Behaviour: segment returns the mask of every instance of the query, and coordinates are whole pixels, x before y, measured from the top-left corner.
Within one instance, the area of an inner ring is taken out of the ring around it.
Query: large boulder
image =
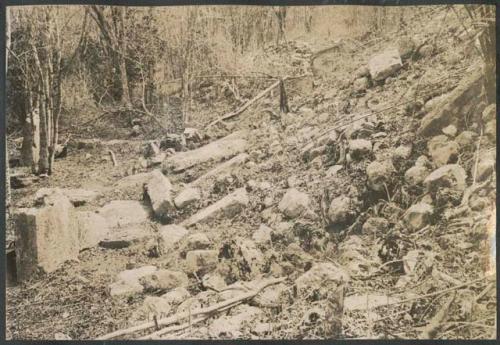
[[[228,218],[232,218],[249,204],[249,199],[246,191],[244,188],[240,188],[211,205],[200,211],[180,224],[187,227],[200,223],[205,223],[214,219],[220,216],[224,216]]]
[[[70,202],[76,207],[81,206],[94,200],[99,196],[99,193],[96,191],[81,189],[71,189],[49,188],[40,188],[35,195],[35,202],[41,203],[44,197],[53,193],[54,190],[56,189],[69,199]]]
[[[142,223],[148,219],[150,215],[150,210],[139,201],[127,200],[114,200],[104,206],[99,210],[99,214],[105,218],[107,224],[109,228],[118,227],[123,227],[129,225]]]
[[[443,128],[453,123],[458,129],[459,119],[464,119],[467,114],[480,102],[480,96],[483,85],[483,74],[480,67],[470,72],[465,74],[466,76],[460,83],[439,106],[437,106],[422,119],[418,132],[419,135],[426,136],[436,135],[440,133]]]
[[[106,222],[104,218],[100,215],[94,212],[86,211],[82,211],[75,214],[77,227],[78,228],[79,248],[80,250],[90,248],[97,246],[102,239],[104,239],[109,230]]]
[[[393,48],[389,48],[382,52],[375,55],[371,57],[368,63],[369,71],[371,76],[373,80],[378,81],[384,80],[388,77],[392,76],[398,72],[403,66],[401,58],[398,49]]]
[[[17,277],[19,281],[27,280],[40,269],[46,272],[51,272],[57,269],[65,261],[77,258],[80,248],[78,238],[78,228],[75,222],[74,207],[66,196],[61,191],[55,190],[44,197],[43,204],[39,208],[19,209],[13,214],[16,239],[16,255]]]
[[[168,219],[172,214],[175,209],[172,193],[173,193],[172,188],[173,189],[172,185],[167,177],[163,175],[162,171],[156,170],[153,173],[146,186],[147,193],[154,213],[157,218],[162,219]]]
[[[218,161],[230,158],[246,150],[247,146],[246,133],[242,131],[240,132],[236,132],[228,136],[194,150],[184,152],[180,152],[172,156],[166,158],[162,165],[162,169],[165,173],[170,172],[179,173],[196,165],[210,161]]]
[[[278,206],[279,210],[288,217],[292,218],[296,218],[305,215],[309,214],[313,211],[310,210],[310,201],[309,196],[305,193],[301,192],[294,188],[290,188],[285,194],[280,202]]]

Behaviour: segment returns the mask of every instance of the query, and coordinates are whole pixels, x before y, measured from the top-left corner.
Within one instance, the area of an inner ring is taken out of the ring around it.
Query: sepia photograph
[[[484,340],[497,339],[496,232],[496,48],[496,7],[493,3],[383,6],[367,5],[316,5],[304,6],[208,5],[138,6],[131,0],[129,5],[36,5],[2,6],[5,11],[5,85],[4,114],[5,144],[5,336],[7,340],[175,340],[444,339]]]

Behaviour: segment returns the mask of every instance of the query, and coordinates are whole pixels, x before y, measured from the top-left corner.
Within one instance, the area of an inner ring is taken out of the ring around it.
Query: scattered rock
[[[170,218],[172,214],[175,209],[175,206],[172,197],[173,188],[172,185],[167,177],[163,175],[161,171],[155,170],[152,174],[146,186],[147,193],[155,216],[161,219],[165,220]]]
[[[166,248],[171,248],[177,243],[183,239],[189,232],[182,226],[174,224],[170,224],[161,227],[159,231],[160,236],[163,238],[163,242]]]
[[[144,222],[150,217],[150,212],[140,201],[126,200],[114,200],[104,206],[99,210],[99,214],[104,217],[109,228],[120,227]]]
[[[365,92],[369,87],[369,82],[367,77],[362,77],[357,79],[356,79],[353,84],[353,89],[357,92],[362,93],[360,92]]]
[[[336,176],[339,171],[343,169],[343,166],[341,165],[335,165],[331,167],[326,171],[326,175],[331,177]]]
[[[243,138],[246,136],[245,132],[235,132],[228,136],[201,147],[197,149],[184,152],[180,152],[176,154],[166,158],[162,165],[162,171],[166,173],[172,171],[175,173],[179,173],[196,165],[210,161],[218,161],[232,157],[246,150],[247,146],[247,140]]]
[[[125,248],[137,243],[150,239],[153,235],[152,231],[147,227],[143,225],[136,224],[133,224],[122,227],[118,227],[110,228],[108,231],[99,243],[101,247],[113,249],[118,249]]]
[[[75,223],[74,208],[67,197],[58,190],[54,190],[44,198],[43,204],[40,208],[16,209],[13,215],[16,240],[16,264],[18,281],[28,280],[39,268],[48,273],[58,269],[62,263],[68,260],[77,259],[79,251],[78,229]]]
[[[458,118],[464,118],[481,100],[476,96],[481,94],[481,89],[483,86],[483,75],[480,67],[465,74],[467,75],[442,103],[443,106],[436,107],[422,119],[418,130],[418,134],[426,137],[437,134],[445,127],[451,124],[458,125]]]
[[[160,269],[148,275],[143,276],[139,280],[140,284],[143,286],[145,291],[162,291],[169,290],[174,288],[183,287],[188,287],[189,281],[187,275],[183,272],[164,269]]]
[[[461,191],[465,190],[466,186],[466,172],[460,165],[456,164],[450,164],[441,167],[432,172],[424,181],[424,185],[429,192],[435,192],[441,188],[451,188],[456,190]]]
[[[379,217],[371,217],[367,219],[363,225],[362,230],[362,234],[367,235],[375,235],[379,236],[385,234],[386,234],[389,229],[389,223],[385,218]]]
[[[442,131],[446,136],[454,138],[457,134],[457,129],[454,125],[450,125],[442,129]]]
[[[175,197],[174,202],[175,206],[179,209],[181,209],[194,203],[200,200],[201,196],[200,192],[198,188],[188,187],[183,190]]]
[[[278,206],[279,210],[288,217],[293,218],[297,218],[311,213],[310,206],[310,201],[309,196],[305,193],[301,192],[294,188],[290,188],[285,194],[280,202]]]
[[[196,233],[189,235],[186,240],[186,249],[189,250],[197,250],[206,249],[210,247],[211,246],[211,242],[207,235],[203,233]]]
[[[252,239],[256,242],[254,243],[263,245],[267,244],[271,244],[271,234],[274,230],[270,228],[264,224],[261,224],[257,230],[252,234]]]
[[[484,128],[484,133],[490,141],[492,143],[496,143],[496,120],[492,120],[487,123],[486,124]]]
[[[259,308],[246,305],[241,305],[233,309],[230,315],[226,315],[214,320],[208,328],[208,335],[213,338],[234,339],[241,337],[246,326],[249,330],[252,328],[252,324],[264,313]]]
[[[371,153],[372,149],[372,145],[371,141],[364,139],[356,139],[352,140],[349,140],[348,144],[349,148],[349,152],[352,158],[356,160],[359,160],[367,156]]]
[[[455,140],[461,148],[464,148],[469,146],[473,144],[477,136],[478,135],[474,132],[470,131],[464,131],[458,135],[455,139]]]
[[[62,194],[66,196],[72,204],[76,207],[84,205],[94,200],[99,196],[99,192],[89,190],[81,189],[71,189],[49,188],[40,188],[35,195],[35,202],[42,203],[44,197],[51,194],[55,189],[59,190]]]
[[[184,287],[177,287],[164,294],[160,296],[163,299],[172,306],[176,306],[180,304],[184,301],[191,297],[191,295],[188,290]]]
[[[421,167],[430,168],[432,165],[428,158],[424,155],[420,155],[415,162],[415,166],[417,167]]]
[[[95,212],[83,211],[75,214],[78,231],[79,250],[90,248],[97,246],[102,239],[104,239],[109,230],[106,222],[104,218]]]
[[[194,128],[185,128],[184,133],[184,137],[185,137],[187,142],[191,142],[198,143],[202,141],[203,139],[203,135],[198,129]]]
[[[496,119],[496,105],[497,104],[493,103],[491,104],[485,108],[482,114],[482,119],[483,123],[487,123],[492,121]]]
[[[196,272],[201,271],[207,272],[213,270],[217,266],[218,260],[218,251],[214,250],[195,250],[193,251],[189,251],[186,255],[186,264],[189,272]]]
[[[117,281],[109,285],[109,292],[111,296],[129,296],[143,291],[143,286],[139,283],[139,279],[143,277],[154,273],[158,269],[154,266],[144,266],[136,269],[127,270],[120,272],[117,276]]]
[[[219,291],[223,289],[227,286],[224,279],[220,274],[212,272],[207,274],[203,276],[202,281],[203,286],[208,289],[209,288]]]
[[[344,302],[344,310],[349,311],[367,311],[384,305],[398,302],[397,298],[386,295],[372,294],[356,294],[345,297]]]
[[[290,188],[294,188],[300,185],[301,183],[301,182],[296,176],[292,175],[287,180],[287,187]]]
[[[412,150],[412,146],[410,145],[401,145],[396,148],[392,154],[392,161],[394,166],[398,167],[406,165],[406,164],[411,156]]]
[[[265,264],[265,260],[262,252],[258,249],[253,241],[248,239],[243,239],[239,238],[236,242],[237,253],[241,258],[238,263],[240,267],[245,269],[250,277],[254,277],[260,274]]]
[[[421,184],[429,174],[430,172],[426,167],[422,166],[416,166],[412,167],[406,171],[404,176],[406,181],[409,185],[414,186]]]
[[[331,225],[345,224],[352,223],[356,214],[354,210],[354,203],[352,199],[346,196],[340,196],[332,200],[328,210],[328,217]]]
[[[397,49],[390,48],[383,52],[378,54],[371,57],[368,63],[369,71],[371,76],[373,80],[378,81],[384,80],[388,77],[393,75],[401,69],[403,65],[402,64],[401,58]]]
[[[297,291],[300,296],[309,295],[313,290],[318,289],[323,285],[327,285],[329,289],[333,290],[338,286],[349,281],[350,278],[347,272],[343,269],[330,262],[324,263],[314,263],[311,269],[306,272],[296,279],[295,283],[297,287]]]
[[[259,307],[264,308],[269,308],[276,307],[281,305],[280,301],[283,301],[288,292],[288,288],[285,284],[281,283],[280,284],[274,285],[263,290],[263,291],[253,298],[252,303]]]
[[[144,153],[145,157],[153,157],[159,155],[161,151],[160,150],[159,146],[154,142],[151,142],[147,144],[144,150]]]
[[[405,223],[412,231],[416,231],[420,230],[424,227],[430,223],[434,210],[432,206],[426,203],[420,202],[410,207],[405,214],[404,219]]]
[[[367,183],[370,188],[375,191],[385,191],[386,186],[388,186],[391,179],[392,175],[395,171],[393,164],[390,160],[384,160],[382,161],[376,161],[372,162],[368,165],[366,169],[367,179]]]
[[[433,162],[439,167],[440,167],[449,163],[454,163],[458,158],[459,149],[459,145],[454,141],[448,141],[448,137],[441,135],[435,137],[428,141],[427,146],[429,153],[432,158]]]
[[[484,181],[495,171],[495,166],[496,162],[494,157],[492,156],[494,155],[487,155],[481,157],[478,163],[476,180],[479,182]]]
[[[245,188],[240,188],[211,205],[197,213],[180,224],[184,226],[189,227],[195,224],[207,222],[221,215],[222,215],[228,218],[232,218],[244,208],[248,205],[249,201]]]

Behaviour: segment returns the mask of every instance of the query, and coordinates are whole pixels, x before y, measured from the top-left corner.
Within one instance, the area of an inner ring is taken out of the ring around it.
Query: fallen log
[[[206,126],[205,129],[207,129],[220,122],[237,116],[243,112],[253,104],[275,88],[280,85],[281,80],[278,80],[266,89],[264,90],[255,97],[246,103],[241,107],[235,111],[234,111],[223,116],[213,121]],[[282,80],[286,80],[286,76],[285,78]]]
[[[255,289],[241,295],[205,308],[197,309],[193,311],[188,311],[174,315],[173,316],[157,320],[157,322],[152,321],[148,322],[128,328],[119,330],[101,336],[95,339],[97,340],[107,340],[141,331],[158,326],[167,326],[178,322],[186,318],[190,318],[201,315],[205,315],[220,311],[230,306],[237,304],[254,297],[266,287],[280,283],[287,279],[283,277],[281,278],[271,279],[264,282]]]
[[[271,85],[260,93],[257,96],[250,100],[237,110],[227,114],[213,121],[204,127],[207,129],[218,123],[223,121],[237,116],[243,112],[253,104],[260,99],[277,87],[283,82],[290,79],[297,79],[302,78],[308,75],[300,75],[302,76],[288,77],[288,76],[278,80]]]

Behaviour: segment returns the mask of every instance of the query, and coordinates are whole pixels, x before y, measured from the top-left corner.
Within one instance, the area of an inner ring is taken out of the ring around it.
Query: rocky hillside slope
[[[314,77],[290,80],[287,84],[289,113],[280,113],[279,97],[268,95],[238,116],[206,130],[187,128],[184,134],[151,141],[125,141],[73,140],[67,157],[58,163],[64,173],[14,191],[17,274],[23,282],[7,289],[7,333],[11,339],[159,339],[226,339],[410,338],[489,339],[496,335],[496,294],[491,251],[494,246],[496,179],[496,106],[485,101],[480,62],[460,22],[443,20],[451,11],[442,8],[416,19],[422,24],[419,31],[355,41],[342,41],[318,55],[307,44],[293,43],[284,48],[299,61],[313,59],[312,65],[290,64],[290,71],[314,72]],[[28,240],[33,233],[50,240],[34,244]],[[112,165],[107,150],[111,150],[119,165]],[[33,258],[33,245],[39,254]]]

